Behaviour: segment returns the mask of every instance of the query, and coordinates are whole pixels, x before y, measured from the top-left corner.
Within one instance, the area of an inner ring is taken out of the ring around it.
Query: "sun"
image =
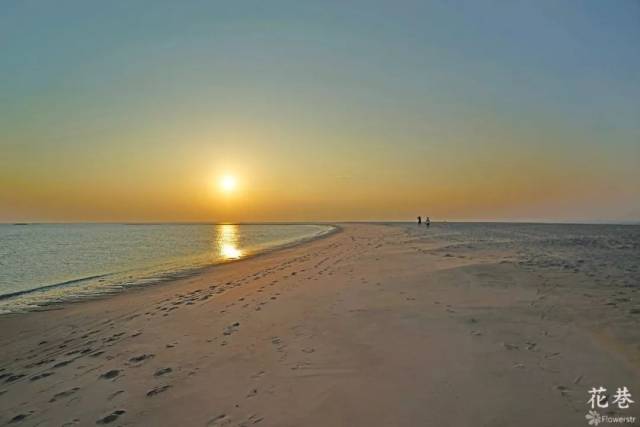
[[[220,179],[220,183],[219,183],[221,190],[227,193],[231,193],[232,192],[236,189],[237,183],[236,178],[233,176],[229,175],[225,175]]]

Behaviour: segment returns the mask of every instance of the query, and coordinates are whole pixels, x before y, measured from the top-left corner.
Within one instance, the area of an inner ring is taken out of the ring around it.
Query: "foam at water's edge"
[[[93,275],[46,285],[22,291],[18,291],[0,295],[0,315],[7,314],[41,310],[52,305],[106,296],[132,288],[151,285],[194,275],[209,267],[229,262],[236,262],[258,255],[294,246],[327,236],[339,230],[337,226],[321,224],[316,226],[325,228],[314,233],[290,240],[276,241],[264,244],[255,249],[249,250],[241,259],[231,260],[216,259],[205,263],[194,265],[176,265],[163,269],[115,272]]]

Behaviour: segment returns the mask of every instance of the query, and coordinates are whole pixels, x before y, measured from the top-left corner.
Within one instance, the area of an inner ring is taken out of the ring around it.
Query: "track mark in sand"
[[[563,385],[556,385],[554,388],[558,391],[559,391],[562,396],[566,396],[570,392],[569,388]]]
[[[517,345],[504,342],[503,341],[502,345],[505,349],[510,350],[519,350],[519,346]]]
[[[147,398],[148,397],[152,397],[165,391],[172,387],[171,385],[162,385],[164,386],[159,386],[152,389],[146,393]]]
[[[55,394],[49,401],[49,403],[52,403],[62,398],[64,398],[72,395],[77,392],[80,388],[78,387],[74,387],[74,388]]]
[[[102,379],[112,379],[117,377],[120,373],[120,371],[118,370],[112,370],[100,375],[101,380]]]
[[[263,421],[264,418],[259,416],[255,414],[254,414],[250,416],[246,420],[237,425],[240,427],[245,427],[251,424],[256,424],[262,421]]]
[[[54,374],[54,372],[45,372],[40,374],[38,374],[28,379],[31,381],[37,381],[37,380],[45,378]]]
[[[258,394],[258,390],[257,389],[253,389],[248,392],[250,393],[247,393],[246,398],[248,398],[256,396]]]
[[[126,411],[124,410],[118,410],[114,411],[110,414],[104,417],[97,420],[95,424],[108,424],[116,420],[122,415],[126,413]]]
[[[121,332],[119,333],[113,334],[113,335],[107,338],[102,338],[103,342],[108,343],[114,342],[115,341],[125,334],[125,332]]]
[[[27,418],[27,417],[32,414],[30,413],[26,414],[19,414],[13,417],[9,422],[9,424],[20,422]]]
[[[156,377],[164,375],[172,372],[172,368],[168,367],[164,368],[162,368],[157,370],[154,374]]]
[[[21,378],[25,376],[25,374],[11,374],[5,379],[5,383],[10,383],[16,381]]]
[[[109,401],[110,401],[119,395],[125,392],[123,391],[125,390],[118,390],[110,395],[107,399]]]
[[[239,322],[236,322],[231,325],[224,328],[223,333],[225,335],[230,335],[238,331],[240,324]]]
[[[262,377],[264,374],[265,376],[265,371],[261,371],[251,376],[251,378],[256,379]]]
[[[54,369],[66,366],[73,362],[76,359],[72,359],[64,361],[63,361],[56,364],[51,367]]]
[[[55,361],[55,359],[49,358],[48,359],[44,359],[34,363],[24,366],[27,370],[28,369],[50,363]],[[4,375],[0,375],[0,378],[2,378],[7,375],[5,373]]]
[[[231,423],[232,421],[230,417],[229,418],[226,414],[222,414],[213,418],[207,423],[207,427],[219,427],[227,425]]]
[[[129,362],[136,363],[140,363],[155,356],[154,354],[143,354],[138,356],[130,358],[129,361]]]

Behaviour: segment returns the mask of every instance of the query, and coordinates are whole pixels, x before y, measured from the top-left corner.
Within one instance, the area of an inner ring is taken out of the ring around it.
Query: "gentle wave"
[[[191,275],[208,266],[239,259],[323,236],[335,230],[334,226],[302,224],[283,225],[251,224],[244,225],[168,224],[141,225],[137,224],[78,224],[48,225],[25,226],[0,225],[0,314],[37,310],[59,303],[106,295],[128,288],[148,285]]]

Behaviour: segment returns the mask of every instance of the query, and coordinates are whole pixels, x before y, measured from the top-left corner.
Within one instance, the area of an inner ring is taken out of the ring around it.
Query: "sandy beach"
[[[624,410],[611,405],[602,414],[640,417],[640,313],[637,226],[620,231],[620,239],[605,248],[595,237],[560,243],[541,232],[541,239],[520,238],[520,231],[485,242],[445,224],[434,224],[430,230],[411,224],[340,224],[341,231],[314,241],[240,261],[212,267],[195,276],[129,291],[101,299],[52,307],[47,311],[0,317],[0,423],[23,426],[130,425],[165,426],[587,426],[589,389],[603,385],[611,396],[618,387],[626,386],[638,402]]]

